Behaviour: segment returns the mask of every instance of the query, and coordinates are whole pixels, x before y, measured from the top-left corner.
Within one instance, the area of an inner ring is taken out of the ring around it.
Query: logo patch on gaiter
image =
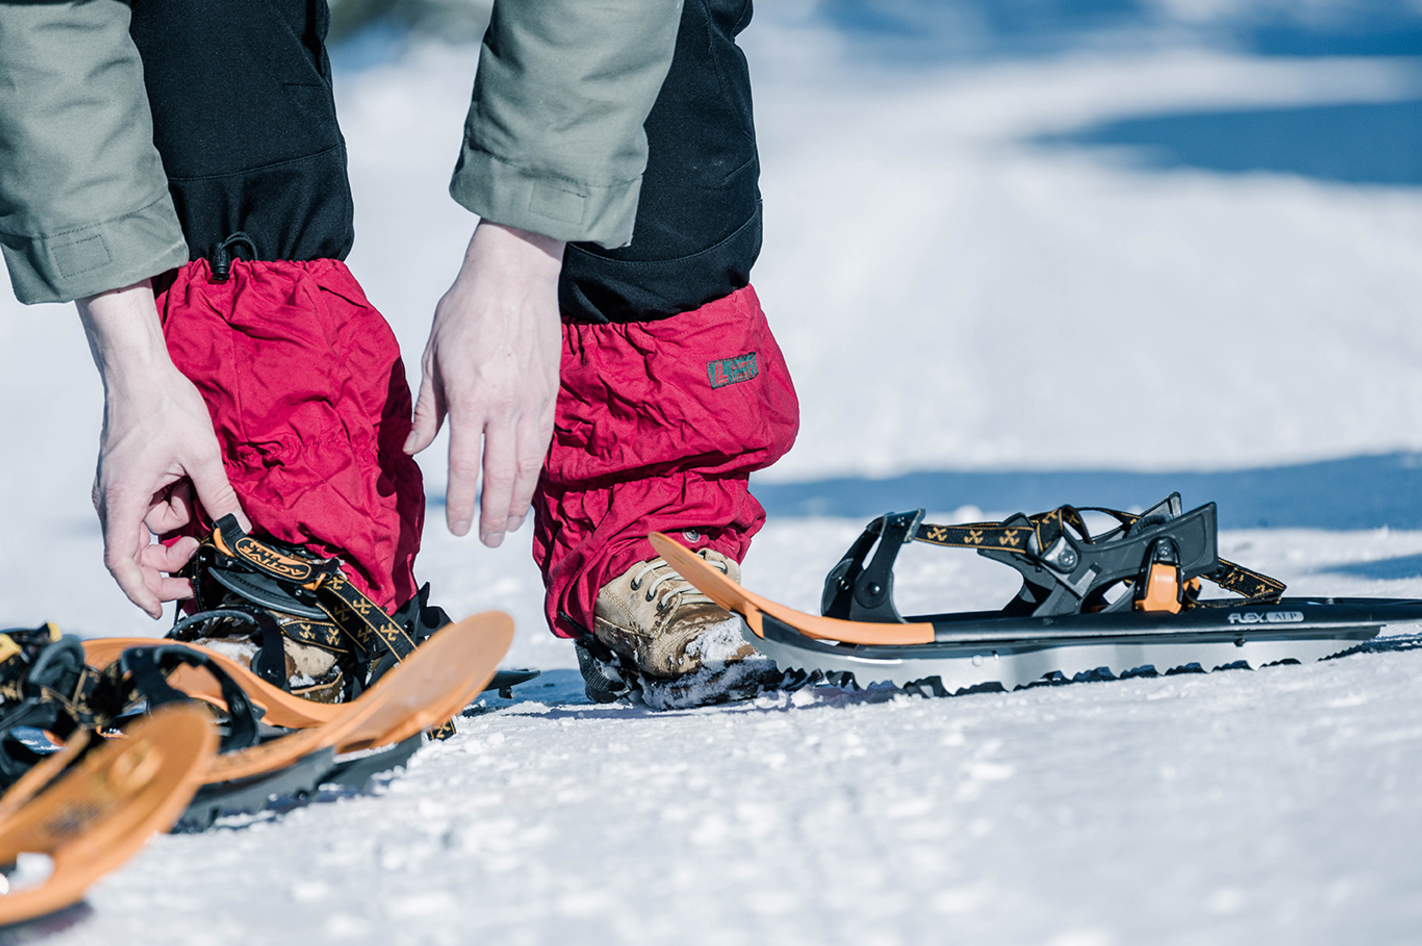
[[[735,357],[707,362],[708,379],[712,388],[718,388],[753,379],[758,376],[757,353],[753,352]]]

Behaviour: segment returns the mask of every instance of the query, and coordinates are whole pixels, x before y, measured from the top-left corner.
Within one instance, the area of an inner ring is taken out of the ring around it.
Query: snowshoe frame
[[[1050,681],[1264,665],[1319,659],[1345,652],[1376,636],[1384,624],[1422,621],[1422,600],[1357,598],[1284,598],[1282,582],[1217,557],[1214,504],[1184,514],[1177,493],[1141,515],[1102,509],[1121,525],[1096,539],[1089,535],[1079,509],[1065,507],[1035,516],[1016,515],[999,522],[944,526],[924,524],[922,511],[890,515],[874,520],[828,576],[819,616],[799,612],[745,591],[665,535],[653,534],[651,543],[688,581],[746,621],[745,638],[789,673],[866,686],[880,681],[945,695],[985,687],[1011,689]],[[1017,596],[1002,610],[901,617],[893,602],[893,563],[904,543],[915,540],[946,547],[972,548],[1021,571],[1024,583]],[[1243,600],[1200,600],[1199,581],[1203,578],[1243,596]],[[1128,592],[1111,599],[1106,592],[1122,584]]]

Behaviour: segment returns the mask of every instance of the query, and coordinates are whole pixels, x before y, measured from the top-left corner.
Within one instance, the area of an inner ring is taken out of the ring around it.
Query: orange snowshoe
[[[465,707],[489,684],[513,637],[513,619],[501,612],[487,612],[441,628],[350,703],[326,704],[308,702],[256,676],[248,667],[205,647],[132,638],[89,641],[83,646],[94,673],[125,681],[125,706],[142,697],[150,704],[193,699],[206,704],[226,718],[223,748],[203,773],[204,785],[180,825],[186,829],[206,827],[219,813],[257,811],[272,798],[312,794],[322,783],[335,782],[361,788],[369,776],[403,763],[421,743],[421,733],[445,723]],[[351,761],[341,758],[375,749],[386,751]]]
[[[134,720],[116,740],[99,740],[87,729],[77,729],[61,749],[37,763],[0,798],[0,864],[9,865],[0,896],[0,926],[35,919],[78,903],[93,882],[124,863],[155,833],[168,830],[187,807],[213,757],[218,738],[209,714],[194,704],[158,708],[150,717]],[[19,886],[26,862],[40,854],[52,863],[47,877],[32,886]]]

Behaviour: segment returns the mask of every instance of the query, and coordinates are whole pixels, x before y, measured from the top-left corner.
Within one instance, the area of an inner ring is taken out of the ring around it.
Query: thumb
[[[221,461],[214,450],[212,455],[194,464],[187,471],[199,502],[211,520],[215,521],[229,514],[235,515],[242,529],[249,532],[253,526],[243,510],[235,490],[229,482]]]
[[[431,371],[427,370],[423,374],[419,393],[414,412],[412,429],[403,447],[405,453],[412,456],[428,448],[434,440],[440,429],[445,413],[442,399],[436,393]]]

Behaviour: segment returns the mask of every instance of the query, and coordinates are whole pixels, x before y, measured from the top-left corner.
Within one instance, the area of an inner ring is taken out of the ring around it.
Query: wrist
[[[539,276],[556,281],[561,269],[566,242],[529,231],[482,220],[477,225],[466,255],[466,262],[473,262],[481,253],[497,256],[503,265],[533,276]]]
[[[76,300],[76,306],[87,337],[96,366],[106,382],[111,378],[136,374],[147,375],[154,370],[171,365],[150,281],[144,280],[133,285]]]

